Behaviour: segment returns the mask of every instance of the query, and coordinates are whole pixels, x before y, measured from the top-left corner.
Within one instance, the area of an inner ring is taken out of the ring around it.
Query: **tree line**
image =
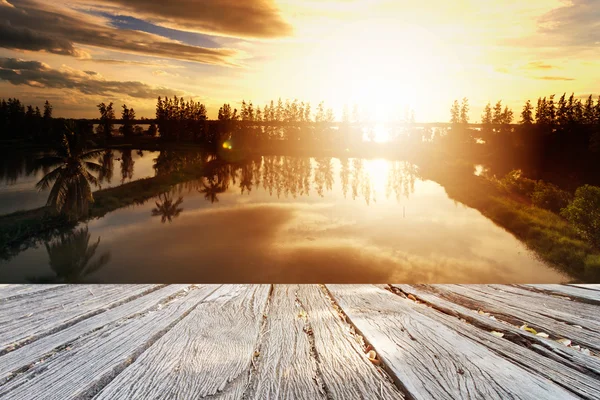
[[[52,128],[52,112],[53,108],[47,100],[43,107],[43,111],[36,106],[22,104],[19,99],[13,98],[7,100],[4,99],[0,100],[0,139],[26,138],[32,140],[36,140],[48,135]]]

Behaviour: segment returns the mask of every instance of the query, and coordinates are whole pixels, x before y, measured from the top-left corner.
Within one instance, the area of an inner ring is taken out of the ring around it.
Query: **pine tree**
[[[482,124],[487,125],[492,124],[492,113],[491,104],[488,102],[485,107],[483,113],[481,117],[482,123]]]
[[[558,125],[563,127],[567,125],[569,121],[569,108],[565,97],[567,93],[563,93],[559,100],[557,104],[556,115],[556,121]]]
[[[594,108],[593,97],[594,96],[590,95],[587,100],[584,107],[583,114],[583,120],[585,124],[592,124],[595,122],[594,113]]]
[[[44,107],[43,118],[47,120],[52,118],[52,114],[53,108],[47,99],[44,104]]]
[[[554,94],[550,96],[546,104],[547,119],[549,124],[554,125],[556,124],[556,111],[554,99],[555,95]]]
[[[503,121],[502,106],[501,101],[498,101],[494,107],[493,117],[492,118],[492,122],[494,125],[501,124]]]
[[[502,114],[501,119],[501,123],[504,124],[511,124],[513,120],[513,111],[506,106]]]
[[[462,99],[462,102],[460,112],[460,123],[463,124],[467,124],[469,119],[468,113],[469,111],[468,100],[466,97]]]
[[[531,125],[533,122],[533,107],[529,99],[526,103],[521,114],[521,118],[520,123],[526,125]]]
[[[451,113],[451,117],[450,122],[453,124],[458,124],[460,120],[460,108],[458,100],[454,100],[453,104],[450,111]]]

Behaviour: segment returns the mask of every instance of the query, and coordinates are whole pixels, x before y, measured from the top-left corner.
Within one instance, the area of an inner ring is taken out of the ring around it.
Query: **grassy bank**
[[[143,203],[149,199],[157,196],[161,193],[168,192],[176,184],[199,178],[201,174],[201,167],[191,167],[168,175],[142,179],[111,188],[99,190],[93,193],[94,201],[89,208],[89,215],[83,217],[78,221],[70,221],[62,215],[58,215],[47,207],[13,213],[0,217],[0,259],[8,259],[40,241],[48,240],[57,232],[69,230],[79,222],[103,216],[107,213],[130,205]]]
[[[563,218],[547,210],[542,209],[510,197],[485,178],[470,174],[460,166],[439,165],[433,166],[425,166],[420,169],[424,178],[433,180],[444,186],[447,193],[450,198],[478,210],[485,216],[515,236],[534,252],[544,261],[567,273],[575,279],[588,282],[600,280],[600,249],[595,248],[580,237],[572,226]]]

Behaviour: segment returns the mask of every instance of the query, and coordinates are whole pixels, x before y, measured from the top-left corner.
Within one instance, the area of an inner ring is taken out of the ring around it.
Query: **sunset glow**
[[[484,10],[479,3],[466,0],[450,3],[438,0],[407,4],[381,0],[373,2],[349,1],[308,2],[255,0],[250,8],[235,2],[168,2],[74,1],[66,3],[50,3],[33,0],[4,0],[0,2],[1,31],[11,37],[31,31],[29,37],[0,44],[0,59],[26,61],[28,70],[5,62],[0,71],[0,91],[15,95],[28,104],[41,105],[48,98],[54,105],[57,116],[94,117],[94,106],[100,102],[126,103],[136,108],[139,116],[153,117],[156,95],[181,95],[207,104],[209,118],[215,118],[219,106],[226,102],[239,109],[242,99],[261,105],[278,98],[311,102],[313,107],[321,101],[333,108],[337,120],[341,119],[343,105],[357,105],[364,114],[382,121],[402,119],[407,108],[414,111],[417,121],[447,121],[448,105],[456,98],[468,97],[472,102],[471,121],[477,120],[491,93],[513,108],[543,92],[588,94],[598,87],[596,47],[599,38],[581,33],[580,23],[596,6],[585,0],[570,1],[488,2]],[[377,141],[386,141],[385,135],[377,133]],[[61,24],[51,18],[61,14]]]

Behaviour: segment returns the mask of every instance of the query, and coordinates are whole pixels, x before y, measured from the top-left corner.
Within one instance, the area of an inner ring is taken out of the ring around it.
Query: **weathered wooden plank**
[[[564,314],[557,319],[544,310],[542,305],[522,301],[516,296],[506,296],[493,289],[480,285],[463,286],[459,285],[432,285],[432,288],[443,296],[455,302],[461,302],[470,301],[472,305],[470,308],[475,308],[492,313],[498,318],[517,324],[526,324],[539,332],[541,331],[549,334],[553,337],[569,339],[574,343],[596,351],[600,350],[600,331],[585,329],[563,322]]]
[[[411,295],[434,308],[423,306],[417,308],[418,311],[441,321],[459,333],[480,343],[506,358],[537,374],[553,381],[583,398],[592,399],[600,398],[600,359],[586,355],[555,342],[503,323],[496,321],[462,306],[448,301],[435,295],[424,288],[405,284],[392,284],[392,288],[400,289],[403,294]],[[492,330],[504,334],[502,339],[491,334]],[[551,351],[556,357],[545,357]],[[446,314],[442,315],[434,314],[437,312]]]
[[[519,285],[525,289],[541,291],[548,293],[552,293],[558,295],[567,296],[576,300],[588,302],[596,305],[600,305],[600,292],[579,287],[568,285],[539,284],[530,284],[526,285]]]
[[[7,284],[3,285],[0,285],[0,306],[4,305],[4,302],[21,297],[29,295],[36,293],[42,293],[49,290],[54,290],[66,286],[61,284],[37,284],[33,285],[27,284]]]
[[[14,377],[0,386],[0,398],[8,398],[12,400],[45,399],[62,399],[91,398],[97,391],[116,376],[157,340],[183,319],[204,299],[216,289],[216,285],[204,285],[169,301],[144,314],[124,319],[104,327],[71,343],[65,348],[20,374]]]
[[[578,326],[594,331],[600,332],[600,319],[599,317],[600,307],[591,304],[575,302],[563,297],[550,296],[520,288],[506,285],[467,285],[468,288],[478,291],[491,296],[504,302],[512,302],[515,306],[522,305],[528,308],[532,311],[565,323]]]
[[[194,398],[215,397],[237,399],[241,398],[248,384],[257,343],[270,290],[270,285],[224,285],[207,298],[187,317],[159,340],[99,393],[95,399],[100,399]]]
[[[102,313],[81,321],[69,327],[0,356],[0,384],[8,379],[19,370],[27,369],[31,365],[57,351],[81,337],[105,326],[116,322],[122,319],[145,313],[171,297],[186,289],[190,285],[169,285]]]
[[[136,298],[161,286],[155,285],[75,285],[65,290],[44,292],[42,296],[25,297],[10,301],[0,309],[0,355],[5,353],[44,336],[65,328],[79,321]]]
[[[415,310],[416,305],[411,301],[374,286],[326,285],[352,322],[372,344],[383,361],[396,376],[413,399],[451,399],[460,398],[503,399],[507,398],[536,399],[544,398],[565,399],[576,397],[562,388],[516,365],[476,342],[459,334],[442,323]]]
[[[328,399],[354,399],[365,398],[398,399],[403,398],[402,393],[394,386],[393,382],[382,373],[369,361],[359,343],[351,334],[348,323],[343,322],[329,300],[317,285],[275,285],[273,292],[264,334],[260,343],[260,356],[257,360],[256,372],[252,376],[250,387],[245,398],[252,399]]]
[[[578,287],[581,288],[585,289],[592,290],[600,291],[600,284],[568,284],[568,286]]]

